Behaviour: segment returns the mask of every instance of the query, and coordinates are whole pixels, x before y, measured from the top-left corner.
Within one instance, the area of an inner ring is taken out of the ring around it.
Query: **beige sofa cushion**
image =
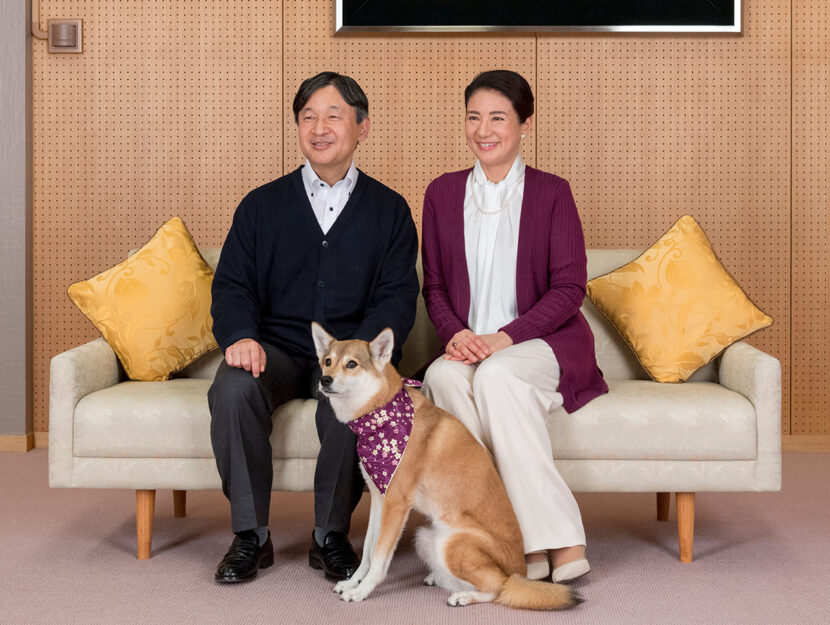
[[[177,379],[163,382],[143,382],[127,381],[90,394],[79,401],[75,411],[74,434],[74,455],[79,457],[122,458],[213,458],[210,436],[210,418],[207,395],[212,379]],[[280,407],[274,414],[274,426],[271,437],[274,458],[301,458],[316,459],[319,447],[315,424],[316,400],[294,400]]]
[[[586,297],[581,309],[593,331],[598,364],[606,380],[629,379],[650,379],[638,361],[634,353],[625,342],[614,327]],[[440,351],[441,345],[426,312],[423,297],[419,296],[417,313],[414,327],[403,348],[403,359],[400,365],[401,374],[410,376]],[[589,279],[605,274],[635,259],[641,254],[642,250],[610,249],[587,249],[587,274]],[[222,357],[218,350],[204,357],[181,372],[182,377],[212,378]],[[714,362],[700,368],[689,381],[717,381],[717,368]],[[220,248],[204,248],[199,250],[207,262],[214,268],[219,260]],[[420,258],[417,267],[420,279],[421,267]]]
[[[707,382],[670,385],[638,380],[613,381],[609,382],[609,393],[596,398],[579,410],[569,415],[561,408],[551,414],[547,423],[555,459],[615,460],[751,460],[756,458],[756,415],[754,407],[746,398],[717,384]]]
[[[731,460],[755,459],[756,449],[755,411],[747,399],[716,384],[694,383],[667,386],[648,381],[610,381],[611,392],[596,399],[570,416],[560,409],[550,416],[548,424],[556,459]],[[166,382],[125,382],[91,394],[81,400],[76,409],[74,443],[76,456],[106,458],[212,458],[209,428],[210,420],[206,395],[211,381],[203,379],[180,379]],[[274,458],[316,458],[319,449],[314,420],[316,405],[315,400],[294,400],[281,407],[275,414],[271,440]]]

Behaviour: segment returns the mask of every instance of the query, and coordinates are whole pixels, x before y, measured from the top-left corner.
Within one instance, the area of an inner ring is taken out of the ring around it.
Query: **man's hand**
[[[245,338],[237,341],[228,347],[225,352],[225,359],[228,365],[234,367],[240,367],[252,373],[253,377],[258,378],[260,374],[265,370],[266,362],[266,355],[264,350],[258,342],[249,338]]]

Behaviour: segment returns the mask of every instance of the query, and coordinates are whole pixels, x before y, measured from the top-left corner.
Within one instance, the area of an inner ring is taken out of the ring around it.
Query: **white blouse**
[[[488,180],[478,160],[467,181],[464,204],[464,229],[466,257],[470,284],[470,306],[468,320],[469,327],[476,334],[494,333],[517,317],[516,282],[517,253],[525,168],[521,155],[517,156],[506,178],[496,184]]]

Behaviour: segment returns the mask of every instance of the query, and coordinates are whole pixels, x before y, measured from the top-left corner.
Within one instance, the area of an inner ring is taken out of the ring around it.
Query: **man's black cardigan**
[[[315,320],[337,339],[356,338],[370,340],[386,327],[393,328],[395,339],[394,362],[400,360],[400,348],[414,323],[419,284],[415,268],[418,245],[416,230],[409,207],[403,197],[361,171],[348,202],[326,235],[322,232],[307,197],[300,169],[251,191],[239,204],[221,253],[212,288],[213,333],[222,351],[242,337],[270,343],[297,357],[316,358],[309,324]]]

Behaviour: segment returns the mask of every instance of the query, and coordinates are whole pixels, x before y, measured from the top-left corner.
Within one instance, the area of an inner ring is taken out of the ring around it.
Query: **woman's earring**
[[[522,134],[521,137],[521,139],[525,139],[526,135],[524,134]]]

